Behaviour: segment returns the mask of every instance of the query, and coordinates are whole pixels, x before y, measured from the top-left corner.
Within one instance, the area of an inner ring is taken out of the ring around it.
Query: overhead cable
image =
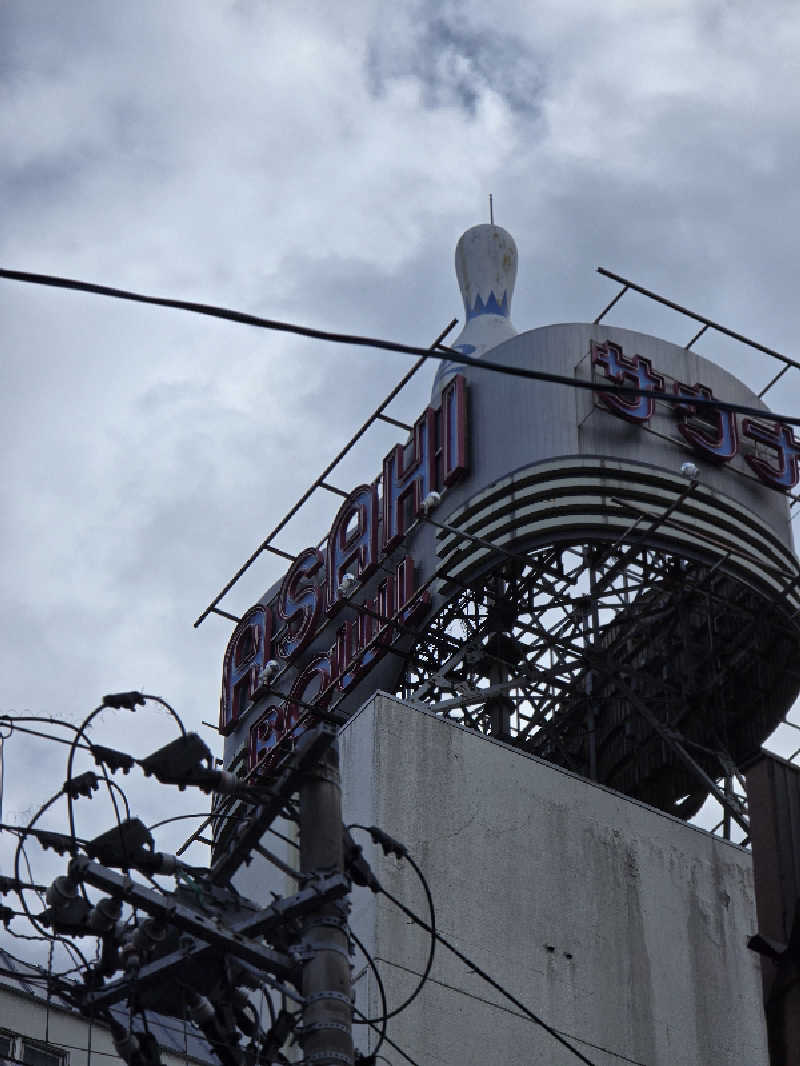
[[[440,345],[434,350],[373,337],[333,332],[253,315],[214,305],[156,297],[87,282],[51,275],[0,269],[0,278],[34,284],[79,291],[125,300],[182,310],[264,329],[293,334],[327,342],[379,349],[422,358],[434,358],[525,379],[629,397],[644,396],[675,405],[686,405],[686,396],[634,386],[590,381],[530,368],[486,361]],[[733,412],[759,418],[767,417],[777,423],[800,426],[800,416],[783,415],[758,408],[717,399],[693,396],[690,401],[694,407]]]
[[[514,1009],[502,1005],[492,1000],[485,998],[456,985],[450,984],[438,978],[430,977],[431,983],[448,990],[464,996],[479,1003],[527,1022],[527,1016]],[[558,1030],[564,1036],[597,1051],[601,1051],[633,1066],[648,1066],[642,1061],[613,1050],[564,1030]],[[417,977],[421,976],[417,970],[389,959],[377,956],[376,961],[400,970]]]
[[[390,1017],[384,985],[375,961],[362,942],[352,929],[348,929],[348,934],[360,949],[375,978],[381,1002],[382,1012],[380,1016],[376,1018],[361,1017],[356,1024],[380,1025],[379,1037],[378,1042],[371,1054],[376,1054],[386,1039],[388,1021]]]
[[[412,1066],[421,1066],[393,1040],[387,1035],[385,1038],[385,1042],[401,1055],[404,1060]],[[353,1006],[353,1013],[363,1020],[376,1032],[380,1032],[378,1026],[374,1023],[368,1020],[364,1014],[357,1008]]]
[[[450,951],[471,970],[512,1003],[531,1021],[546,1031],[559,1043],[572,1053],[576,1058],[587,1066],[598,1066],[562,1036],[560,1032],[541,1018],[500,984],[485,971],[437,931],[436,940]],[[427,923],[407,907],[401,901],[382,886],[381,892],[416,924],[431,933],[431,930]]]
[[[422,990],[430,974],[435,956],[436,936],[436,919],[433,899],[427,880],[422,871],[403,845],[398,844],[375,826],[370,827],[355,823],[346,826],[348,831],[352,829],[358,829],[369,833],[375,843],[381,845],[385,854],[392,853],[409,863],[416,874],[424,891],[429,911],[430,935],[430,942],[426,964],[417,985],[402,1003],[387,1014],[384,1000],[384,1015],[390,1019],[398,1015],[412,1003]],[[382,1020],[377,1017],[376,1022]]]

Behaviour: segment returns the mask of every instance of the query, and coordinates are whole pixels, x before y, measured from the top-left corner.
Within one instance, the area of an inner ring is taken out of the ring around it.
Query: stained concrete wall
[[[430,881],[441,932],[599,1066],[639,1063],[648,1066],[767,1066],[758,958],[745,945],[756,926],[751,859],[746,851],[645,806],[387,696],[377,695],[342,730],[340,741],[345,820],[378,825],[407,845]],[[411,1008],[390,1022],[389,1034],[417,1063],[466,1066],[501,1062],[506,1066],[572,1066],[579,1061],[445,950],[438,948],[430,980]],[[391,1006],[412,990],[425,962],[429,939],[384,898],[359,890],[354,894],[353,927],[379,962]],[[382,882],[419,914],[425,915],[425,898],[412,871],[356,834]],[[357,1006],[373,1016],[381,1013],[373,979],[360,958],[355,965]],[[358,1046],[368,1047],[364,1026],[356,1029]],[[390,1063],[400,1066],[398,1053],[383,1046]]]

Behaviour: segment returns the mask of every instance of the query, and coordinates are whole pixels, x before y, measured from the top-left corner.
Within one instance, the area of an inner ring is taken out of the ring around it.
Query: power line
[[[530,368],[495,362],[488,362],[440,345],[434,350],[373,337],[328,331],[258,316],[215,305],[150,296],[130,291],[52,275],[0,269],[0,278],[26,283],[86,292],[97,295],[191,312],[268,330],[288,333],[322,341],[390,351],[425,359],[434,358],[520,378],[597,392],[632,397],[643,396],[675,405],[687,404],[685,396],[633,386],[590,381]],[[690,403],[695,407],[731,412],[759,418],[767,417],[775,423],[800,426],[800,416],[783,415],[758,408],[717,399],[693,396]]]
[[[562,1036],[560,1032],[541,1018],[501,985],[485,971],[437,931],[435,935],[438,941],[492,987],[511,1002],[531,1021],[543,1029],[587,1066],[598,1066],[585,1056]],[[430,927],[417,915],[386,889],[382,885],[380,891],[416,924],[430,933]]]
[[[55,725],[61,728],[77,731],[77,727],[71,723],[57,719],[40,716],[17,716],[13,712],[0,714],[0,728],[8,727],[14,732],[18,732],[70,746],[73,743],[71,739],[43,732],[18,724],[23,721],[42,722]],[[88,752],[92,750],[90,746],[78,744],[79,748]]]
[[[434,977],[429,977],[431,983],[469,998],[507,1014],[525,1021],[529,1021],[526,1015],[459,987],[448,983]],[[595,1050],[602,1051],[634,1066],[646,1066],[646,1064],[623,1054],[563,1030],[558,1030],[562,1035],[587,1046]],[[417,977],[422,976],[419,972],[410,967],[376,955],[376,961],[404,971]]]
[[[396,1051],[412,1066],[421,1066],[410,1056],[394,1041],[386,1035],[384,1040],[388,1044]],[[354,1014],[358,1015],[360,1019],[370,1026],[376,1032],[380,1032],[377,1025],[371,1021],[367,1019],[365,1015],[357,1008],[353,1006],[353,1010]]]
[[[58,940],[80,961],[83,983],[31,969],[37,984],[47,982],[49,992],[83,1012],[110,1022],[118,1053],[128,1064],[157,1062],[147,1021],[148,995],[162,982],[166,1014],[189,1008],[195,1023],[224,1066],[239,1066],[251,1060],[239,1046],[242,1035],[249,1035],[260,1063],[272,1062],[293,1027],[283,1008],[265,1033],[241,989],[252,986],[253,972],[274,971],[282,980],[268,983],[303,1007],[303,1041],[310,1060],[333,1047],[352,1056],[351,1015],[333,1024],[342,1011],[335,998],[349,983],[346,909],[339,902],[351,891],[345,873],[329,874],[325,861],[329,839],[342,837],[341,815],[309,790],[340,791],[328,758],[325,773],[317,767],[336,735],[328,725],[318,727],[289,762],[278,797],[269,789],[249,789],[244,798],[257,804],[259,837],[299,787],[307,824],[302,836],[300,891],[263,907],[240,895],[229,880],[258,844],[244,840],[222,875],[212,879],[210,871],[184,865],[174,856],[155,851],[151,833],[126,807],[124,824],[115,802],[116,827],[87,842],[76,834],[72,801],[84,795],[89,801],[101,782],[100,771],[73,775],[75,753],[88,742],[87,730],[96,717],[111,706],[134,710],[147,699],[154,699],[174,716],[182,734],[143,760],[97,744],[87,747],[100,763],[113,801],[118,787],[107,771],[127,770],[135,763],[164,784],[239,794],[233,775],[211,768],[211,752],[196,734],[186,734],[179,717],[165,701],[133,691],[108,696],[75,728],[69,751],[65,784],[22,826],[8,827],[17,837],[13,876],[0,880],[0,889],[18,892],[23,914],[3,906],[0,918],[25,917],[51,946]],[[24,846],[27,836],[67,857],[67,874],[56,878],[47,890],[46,909],[35,915],[24,898],[44,886],[35,884]],[[68,800],[69,835],[38,828],[37,823],[63,796]],[[204,966],[194,966],[187,953],[202,958],[216,951],[226,956],[219,985],[206,986]],[[132,1009],[127,1031],[110,1020],[108,1006],[127,994]],[[75,942],[87,936],[98,938],[98,955],[92,964]],[[175,876],[176,891],[168,891],[148,875],[153,871]],[[336,975],[322,952],[330,948],[341,953]],[[132,870],[143,873],[151,888],[129,876]],[[129,904],[134,913],[122,922],[122,903]],[[141,1014],[143,1029],[133,1030],[133,1014]],[[333,826],[324,827],[317,808],[326,812]],[[87,888],[105,893],[100,899],[88,897]],[[20,877],[24,858],[30,884]],[[120,979],[105,981],[121,969]],[[303,987],[299,997],[289,986]]]
[[[431,912],[431,924],[426,923],[390,892],[373,876],[357,882],[383,894],[416,924],[429,933],[431,937],[446,947],[479,976],[509,1000],[531,1021],[542,1028],[587,1066],[597,1066],[565,1039],[558,1030],[548,1024],[508,991],[451,943],[436,929],[432,898],[426,879],[404,845],[376,826],[353,824],[347,829],[357,828],[368,832],[375,843],[381,846],[385,855],[392,854],[398,858],[407,860],[417,874],[424,888]],[[429,975],[433,957],[431,952],[423,979],[404,1005],[408,1005],[421,989]],[[353,857],[360,860],[360,848]]]
[[[291,555],[274,547],[271,542],[318,487],[327,487],[324,478],[377,418],[397,422],[381,413],[426,359],[432,358],[534,381],[556,384],[598,393],[626,397],[646,397],[677,407],[689,402],[684,395],[630,385],[581,379],[534,369],[478,359],[447,347],[441,343],[456,321],[451,322],[428,349],[367,336],[332,332],[253,315],[214,305],[149,296],[135,292],[52,275],[0,269],[0,278],[45,286],[75,290],[123,300],[173,308],[270,330],[289,333],[328,342],[376,348],[417,356],[418,360],[387,397],[291,509],[238,570],[194,623],[196,629],[212,611],[234,620],[239,619],[218,607],[220,601],[262,552],[268,550],[291,559]],[[777,423],[800,426],[800,416],[784,415],[714,397],[691,396],[692,407],[718,412],[722,411],[762,418],[766,417]],[[759,348],[745,337],[740,339]],[[778,354],[759,346],[772,355]]]
[[[369,967],[373,971],[381,1001],[382,1013],[379,1018],[370,1018],[364,1017],[360,1020],[361,1024],[367,1024],[371,1026],[380,1025],[378,1044],[372,1053],[376,1054],[386,1039],[388,1021],[390,1017],[384,985],[381,976],[374,959],[351,927],[349,935],[360,949]]]
[[[380,844],[385,852],[407,860],[417,874],[427,897],[430,913],[430,921],[426,922],[407,907],[390,892],[375,882],[374,887],[379,890],[416,924],[431,935],[431,946],[426,966],[414,991],[399,1007],[392,1011],[388,1010],[380,976],[375,961],[355,937],[375,975],[381,992],[382,1012],[380,1018],[368,1018],[358,1011],[357,1016],[381,1034],[376,1052],[384,1040],[411,1064],[417,1066],[412,1058],[386,1035],[386,1025],[388,1020],[411,1003],[430,977],[435,942],[442,944],[475,973],[508,1000],[521,1012],[523,1017],[542,1028],[587,1066],[596,1066],[559,1031],[544,1021],[457,948],[437,930],[433,900],[425,877],[404,846],[374,826],[352,825],[353,829],[362,829],[369,833],[376,844]],[[26,835],[49,837],[47,831],[35,829],[35,823],[64,791],[63,789],[42,806],[26,827],[7,827],[20,836],[15,862],[16,870],[13,887],[36,889],[42,887],[33,884],[27,885],[19,878],[19,861]],[[105,704],[94,709],[80,727],[75,728],[75,736],[70,753],[70,763],[90,721],[105,708]],[[62,838],[67,850],[86,849],[87,843],[76,836],[73,824],[71,836]],[[637,1061],[577,1037],[569,1037],[591,1047],[605,1051],[635,1066],[645,1066]],[[35,920],[23,901],[25,913],[35,928],[41,928]],[[43,973],[30,974],[32,980],[47,980]],[[64,939],[49,932],[46,937],[52,942]],[[89,966],[88,960],[79,952],[84,968]],[[72,780],[70,764],[68,771],[68,782]],[[464,990],[446,986],[468,995]],[[68,945],[77,951],[75,943]],[[138,694],[125,694],[131,697]]]
[[[427,961],[419,982],[402,1003],[387,1014],[386,1002],[384,997],[383,1004],[385,1018],[395,1017],[408,1007],[421,992],[430,974],[435,956],[436,936],[436,920],[434,903],[428,882],[423,873],[406,848],[390,838],[375,826],[369,827],[355,823],[346,826],[347,830],[358,829],[369,833],[375,843],[382,845],[385,854],[391,852],[406,861],[411,866],[418,878],[425,894],[429,912],[430,930],[430,942]],[[368,963],[372,964],[372,960],[367,958]],[[380,980],[376,970],[376,977]]]

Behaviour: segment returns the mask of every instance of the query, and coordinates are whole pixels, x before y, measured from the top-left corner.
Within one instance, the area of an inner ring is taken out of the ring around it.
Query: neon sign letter
[[[223,664],[223,679],[219,730],[224,734],[229,732],[245,709],[257,686],[258,673],[270,657],[272,638],[272,612],[262,604],[257,604],[248,610],[239,623],[228,645]]]
[[[308,705],[312,704],[322,709],[326,707],[330,699],[331,693],[331,663],[327,656],[321,655],[313,657],[293,683],[289,696],[289,707],[295,709],[298,716],[308,709]]]
[[[336,641],[328,656],[334,678],[343,692],[349,688],[378,660],[390,649],[392,643],[422,616],[430,601],[429,591],[417,592],[414,562],[410,556],[406,556],[380,586],[374,599],[365,601],[359,612],[359,618],[346,622],[337,630]],[[390,624],[390,619],[396,614],[401,628]]]
[[[347,573],[362,581],[374,573],[386,552],[396,547],[419,512],[423,500],[432,490],[443,491],[466,473],[468,461],[466,434],[466,387],[463,375],[458,375],[442,389],[438,408],[428,407],[416,422],[407,445],[396,445],[383,462],[383,542],[379,536],[380,480],[356,488],[344,501],[327,537],[327,555],[313,546],[296,557],[269,605],[255,604],[235,628],[224,657],[219,732],[230,734],[255,698],[264,696],[264,683],[259,674],[274,652],[300,672],[279,707],[269,706],[250,729],[250,767],[267,765],[307,727],[298,709],[325,708],[335,687],[345,693],[401,638],[431,603],[429,592],[419,590],[412,556],[385,565],[387,575],[359,605],[351,596],[346,602],[359,615],[336,628],[336,639],[328,654],[303,662],[312,642],[321,637],[330,619],[346,603],[341,584]],[[273,634],[273,619],[279,619],[282,628]]]
[[[412,442],[407,447],[397,444],[386,457],[383,466],[383,549],[388,552],[400,541],[407,528],[407,511],[413,521],[419,513],[422,502],[435,485],[435,467],[434,438],[436,422],[434,410],[429,406],[414,426]],[[410,448],[414,454],[406,466],[406,451]]]
[[[249,760],[248,766],[251,770],[263,762],[266,764],[278,741],[294,723],[292,719],[290,710],[286,705],[278,707],[271,704],[252,726],[249,733]]]
[[[279,644],[279,655],[290,660],[300,653],[310,641],[317,625],[324,595],[324,587],[315,585],[313,578],[324,565],[322,553],[317,548],[308,548],[299,555],[290,568],[282,584],[277,603],[279,617],[286,623],[285,632]]]
[[[395,612],[395,574],[390,574],[379,586],[374,598],[365,601],[357,622],[353,622],[343,644],[340,638],[341,631],[337,631],[337,655],[344,649],[345,658],[338,658],[338,668],[343,675],[341,687],[346,688],[371,666],[386,654],[397,634],[387,623]],[[358,666],[358,672],[348,670],[356,654],[364,651]],[[353,629],[357,625],[357,639],[353,640]]]
[[[441,396],[441,408],[438,455],[442,454],[442,470],[439,485],[449,486],[459,479],[467,470],[466,443],[466,396],[464,375],[458,375],[444,389]]]
[[[591,360],[593,366],[602,366],[605,370],[605,376],[618,384],[629,384],[644,389],[663,391],[664,382],[661,376],[653,372],[650,360],[637,354],[630,359],[624,356],[621,346],[608,341],[603,344],[591,343]],[[598,398],[611,412],[625,419],[641,425],[650,419],[655,409],[655,400],[646,396],[623,397],[608,393],[599,393]]]
[[[778,452],[778,468],[776,469],[759,456],[746,455],[746,461],[760,478],[772,487],[785,491],[794,488],[800,480],[800,444],[795,437],[790,426],[778,424],[766,425],[746,417],[742,422],[742,431],[744,436],[766,445]]]
[[[692,397],[713,398],[711,389],[700,384],[690,386],[677,382],[672,386],[676,395],[687,397],[688,403],[675,405],[675,411],[680,419],[678,429],[682,436],[702,455],[714,463],[726,463],[737,454],[738,444],[736,421],[733,412],[702,407],[698,413],[698,408],[690,402]]]
[[[311,660],[295,681],[291,689],[288,702],[279,706],[271,705],[251,726],[249,732],[249,770],[258,769],[261,774],[291,748],[297,738],[305,729],[304,718],[308,718],[312,706],[324,709],[330,700],[331,690],[330,662],[326,656],[317,656]]]
[[[328,541],[328,613],[336,610],[341,603],[340,583],[345,573],[355,566],[355,577],[360,580],[372,573],[378,564],[378,497],[377,482],[369,486],[363,485],[351,492],[340,509],[330,531]]]

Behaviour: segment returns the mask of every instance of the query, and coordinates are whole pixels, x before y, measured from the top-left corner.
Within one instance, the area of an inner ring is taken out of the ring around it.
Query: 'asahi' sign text
[[[306,548],[294,560],[272,600],[252,606],[237,625],[224,656],[219,729],[224,734],[231,732],[263,686],[263,669],[273,660],[298,669],[288,694],[262,714],[249,729],[249,769],[269,764],[271,751],[296,730],[305,710],[327,707],[335,691],[345,692],[361,679],[426,608],[429,596],[419,587],[414,560],[409,553],[392,562],[430,492],[443,492],[467,472],[465,380],[459,374],[443,389],[438,407],[428,407],[416,422],[406,445],[395,445],[383,461],[382,473],[370,484],[359,485],[345,499],[329,531],[324,552],[316,547]],[[386,572],[367,599],[359,598],[358,587],[380,569]],[[346,600],[357,605],[357,618],[337,624],[337,615]],[[310,645],[325,647],[324,636],[329,629],[332,642],[324,652],[313,654]]]

